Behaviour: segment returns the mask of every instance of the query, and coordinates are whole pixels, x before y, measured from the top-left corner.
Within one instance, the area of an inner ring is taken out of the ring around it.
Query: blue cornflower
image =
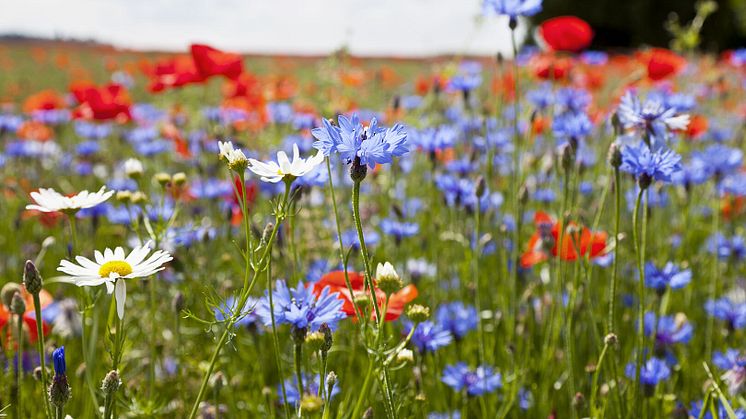
[[[276,324],[288,324],[299,330],[304,329],[316,332],[322,324],[327,324],[332,330],[336,329],[338,322],[347,316],[341,309],[345,300],[340,299],[338,293],[330,293],[330,288],[326,286],[318,296],[314,294],[312,284],[305,285],[300,281],[295,289],[289,289],[284,280],[277,280],[275,284],[275,291],[273,291],[274,315]],[[272,325],[272,321],[270,312],[269,297],[268,291],[265,291],[265,295],[260,301],[256,308],[256,313],[266,326]]]
[[[662,316],[658,318],[655,313],[651,312],[645,313],[644,324],[645,334],[649,336],[655,332],[655,345],[656,353],[661,354],[671,345],[678,343],[687,343],[691,339],[693,332],[693,326],[687,321],[685,316]]]
[[[61,376],[61,377],[66,375],[66,369],[65,350],[63,345],[53,351],[52,357],[53,359],[53,364],[55,376]]]
[[[469,92],[477,88],[482,82],[482,78],[480,74],[457,74],[450,79],[448,86],[451,90],[457,90],[463,92]]]
[[[404,222],[389,218],[381,220],[380,226],[383,233],[389,235],[393,236],[398,243],[405,237],[409,237],[417,235],[419,232],[419,225],[414,222]]]
[[[271,121],[276,124],[286,124],[291,122],[293,118],[294,112],[291,105],[287,103],[283,102],[271,102],[266,105],[267,110]]]
[[[651,262],[647,262],[645,266],[645,285],[656,290],[661,295],[667,288],[676,289],[682,288],[691,282],[692,274],[691,269],[682,269],[675,265],[671,262],[667,262],[661,270]]]
[[[670,376],[670,369],[665,361],[652,357],[642,367],[640,373],[640,382],[645,388],[646,394],[650,396],[656,385],[662,381],[666,381]],[[628,378],[634,379],[636,375],[636,365],[633,363],[628,363],[625,369],[625,373]]]
[[[742,172],[730,174],[721,181],[718,186],[719,192],[721,196],[726,195],[730,195],[736,197],[741,197],[746,196],[746,173]]]
[[[454,340],[451,332],[445,329],[440,325],[428,320],[418,324],[417,325],[411,340],[412,344],[418,349],[420,353],[433,352],[450,344]],[[407,320],[402,320],[404,333],[407,334],[412,330],[413,323]]]
[[[100,150],[100,144],[96,141],[90,140],[88,141],[84,141],[80,143],[76,146],[76,152],[78,156],[89,156],[96,153]]]
[[[700,153],[695,155],[703,162],[704,168],[709,175],[718,178],[739,171],[743,163],[743,152],[736,148],[732,148],[719,144],[712,144]]]
[[[673,174],[681,170],[681,156],[671,150],[661,147],[653,151],[645,144],[641,142],[636,145],[627,145],[622,150],[622,164],[619,170],[633,174],[640,184],[642,188],[646,189],[652,181],[670,182]]]
[[[538,13],[542,10],[542,0],[483,0],[483,11],[485,15],[506,15],[515,20],[518,16],[523,16],[527,17],[532,16]]]
[[[360,247],[359,237],[356,229],[355,228],[344,231],[342,234],[342,241],[344,246],[347,247],[351,246],[358,251]],[[364,230],[364,237],[365,243],[368,248],[375,246],[380,242],[380,236],[378,232],[374,230]]]
[[[738,303],[731,301],[727,296],[716,300],[708,300],[705,304],[705,309],[708,314],[727,323],[727,327],[731,330],[743,328],[746,324],[746,303]]]
[[[724,353],[716,350],[713,354],[712,361],[714,365],[723,370],[729,370],[741,363],[743,364],[746,360],[741,355],[739,350],[728,348]]]
[[[713,362],[717,367],[726,371],[722,376],[723,381],[725,381],[729,388],[730,395],[735,395],[739,393],[746,382],[746,357],[740,355],[740,351],[733,349],[728,349],[724,354],[718,351],[715,352],[713,356]]]
[[[453,302],[444,304],[438,307],[435,316],[437,323],[447,330],[458,340],[462,339],[468,332],[477,328],[478,322],[478,314],[476,309],[472,306],[468,306],[461,302]]]
[[[694,418],[713,419],[726,418],[730,418],[725,408],[722,403],[718,400],[716,401],[717,407],[717,418],[714,418],[709,410],[709,409],[702,412],[703,405],[703,401],[693,402],[688,412],[689,417]],[[734,410],[735,416],[736,419],[746,419],[746,409],[740,408]]]
[[[556,112],[561,113],[567,112],[578,113],[585,113],[592,100],[591,95],[587,90],[569,87],[568,87],[557,90],[555,102]]]
[[[520,409],[525,411],[529,409],[533,406],[534,400],[532,392],[528,389],[524,388],[520,388],[518,394],[519,402],[518,400],[518,405]]]
[[[284,381],[285,390],[287,398],[287,403],[294,406],[300,403],[302,398],[297,387],[297,378],[289,378]],[[302,374],[301,378],[305,395],[310,395],[315,396],[319,394],[320,382],[320,376],[315,374],[314,375]],[[335,384],[332,388],[330,395],[330,398],[334,398],[340,391],[339,386]],[[277,391],[280,403],[284,402],[281,385],[278,385]],[[321,392],[322,396],[326,394],[325,392]]]
[[[454,146],[458,137],[458,132],[455,127],[448,125],[443,125],[436,127],[431,127],[419,130],[412,130],[409,134],[408,141],[425,152],[430,153],[443,150]]]
[[[718,233],[708,238],[706,245],[708,252],[713,253],[717,252],[719,259],[724,260],[732,259],[733,260],[742,260],[746,255],[746,244],[743,237],[735,235],[730,238],[726,237],[722,233]]]
[[[465,363],[461,362],[454,365],[449,365],[444,368],[443,374],[441,381],[456,391],[460,392],[465,389],[468,395],[473,396],[479,396],[484,394],[491,393],[502,387],[501,374],[497,372],[491,367],[484,365],[480,366],[473,370],[469,369]]]
[[[688,162],[685,162],[682,166],[682,170],[672,175],[672,179],[673,183],[689,188],[690,186],[704,183],[708,178],[709,174],[705,162],[696,155],[692,155]]]
[[[579,112],[564,112],[555,116],[552,125],[552,130],[556,137],[564,139],[569,138],[579,139],[584,138],[589,135],[593,127],[591,121],[585,113]]]
[[[398,123],[389,128],[379,127],[376,118],[372,119],[369,127],[363,127],[357,114],[353,114],[350,119],[341,114],[338,118],[339,128],[325,121],[323,129],[313,129],[312,134],[317,140],[313,146],[327,155],[333,152],[338,152],[345,162],[349,164],[358,158],[361,165],[367,165],[372,168],[377,164],[384,164],[392,162],[393,157],[401,156],[409,151],[407,144],[407,135],[403,125]]]
[[[659,97],[648,97],[643,104],[639,98],[631,91],[627,91],[621,100],[617,114],[621,123],[625,128],[634,130],[638,134],[648,137],[652,137],[660,139],[665,139],[670,131],[686,129],[689,123],[689,114],[679,114],[676,108],[666,106]]]
[[[533,89],[526,92],[525,96],[527,101],[533,105],[535,109],[541,111],[546,109],[554,103],[554,93],[552,89],[552,85],[547,82],[540,84],[538,88]]]

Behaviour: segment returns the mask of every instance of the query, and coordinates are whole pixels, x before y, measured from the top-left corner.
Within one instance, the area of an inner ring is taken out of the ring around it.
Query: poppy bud
[[[476,195],[478,198],[483,196],[486,190],[486,182],[484,176],[480,176],[477,178],[475,190]]]
[[[42,379],[42,370],[40,366],[34,368],[32,375],[36,381],[41,381]]]
[[[33,262],[29,260],[27,260],[24,267],[23,282],[26,289],[30,294],[35,295],[39,293],[42,289],[43,283],[41,276]]]
[[[330,350],[333,344],[333,337],[331,329],[325,322],[320,326],[319,330],[324,336],[324,342],[321,347],[322,352],[326,353]]]
[[[178,291],[172,300],[172,310],[176,313],[180,313],[185,307],[185,298],[183,293],[179,292]]]
[[[518,22],[516,17],[512,16],[511,15],[509,22],[509,26],[510,30],[515,30],[517,27]]]
[[[217,371],[213,376],[210,383],[213,389],[218,392],[224,387],[226,386],[227,382],[227,381],[224,375],[221,371]]]
[[[413,322],[418,323],[425,321],[429,318],[430,314],[430,309],[424,305],[415,304],[408,307],[406,314]]]
[[[619,145],[615,143],[612,143],[609,149],[608,154],[608,161],[610,165],[616,169],[620,167],[622,163],[622,154]]]
[[[575,158],[575,154],[573,148],[570,144],[566,144],[562,149],[561,160],[562,166],[565,172],[569,172],[572,168],[574,163]]]
[[[20,285],[14,282],[9,282],[4,285],[0,291],[0,295],[2,299],[2,303],[10,310],[12,300],[15,293],[20,292],[22,289]]]
[[[12,298],[10,309],[11,313],[15,314],[19,316],[23,315],[26,310],[26,304],[20,292],[16,292]]]
[[[528,203],[529,195],[528,189],[526,185],[522,185],[519,190],[519,194],[518,199],[519,197],[519,203],[524,206]]]
[[[272,232],[274,228],[274,224],[270,222],[265,227],[262,233],[261,239],[261,243],[262,245],[266,245]]]

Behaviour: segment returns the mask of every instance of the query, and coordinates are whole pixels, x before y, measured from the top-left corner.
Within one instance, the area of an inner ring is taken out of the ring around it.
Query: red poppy
[[[521,257],[521,266],[527,268],[549,259],[547,248],[551,245],[551,255],[555,257],[559,254],[562,260],[573,261],[579,259],[578,250],[581,257],[585,257],[590,251],[590,257],[594,258],[605,255],[607,236],[606,232],[591,232],[588,228],[580,226],[574,223],[570,223],[567,230],[562,236],[562,244],[558,246],[559,237],[562,232],[562,226],[547,214],[540,211],[534,215],[534,220],[537,230],[531,237],[527,245],[528,249]]]
[[[89,83],[83,82],[74,84],[70,90],[79,104],[78,108],[74,111],[74,117],[81,118],[99,120],[110,120],[127,121],[131,119],[130,109],[131,103],[129,96],[124,86],[117,84],[109,84],[99,87]]]
[[[38,339],[37,324],[33,296],[22,287],[21,294],[26,304],[26,310],[24,313],[23,318],[29,337],[31,343],[35,343]],[[11,314],[2,303],[0,306],[0,331],[10,322]],[[52,303],[53,299],[50,293],[44,290],[40,290],[39,296],[42,309]],[[46,336],[51,330],[51,326],[42,320],[42,331]],[[5,331],[6,335],[5,341],[8,342],[12,334],[9,328]]]
[[[642,54],[642,58],[647,67],[647,74],[649,79],[655,81],[659,81],[679,73],[686,64],[686,59],[669,50],[661,48],[653,48],[646,53]]]
[[[369,295],[369,291],[365,290],[364,276],[362,273],[352,272],[348,272],[350,283],[353,290],[354,296],[351,296],[345,282],[344,271],[339,270],[328,273],[315,283],[313,291],[318,296],[326,286],[330,287],[330,291],[339,293],[340,297],[344,302],[342,309],[348,316],[356,316],[353,304],[353,297]],[[407,304],[414,300],[418,295],[417,288],[411,283],[390,296],[387,310],[384,317],[385,321],[393,321],[399,318]],[[386,297],[384,292],[376,287],[375,292],[378,306],[382,310]],[[375,313],[373,312],[370,317],[375,319]]]
[[[53,131],[43,123],[38,121],[29,120],[22,123],[18,129],[17,134],[19,138],[34,141],[39,141],[44,142],[50,140],[53,136]]]
[[[152,70],[152,78],[149,90],[154,93],[160,92],[170,88],[175,88],[184,86],[188,84],[199,83],[206,80],[197,69],[191,56],[182,55],[158,62]]]
[[[579,52],[589,46],[592,40],[594,33],[590,25],[580,18],[573,16],[560,16],[548,20],[542,23],[539,28],[539,34],[553,51]]]
[[[230,79],[237,79],[243,71],[243,59],[239,54],[224,52],[209,46],[201,44],[193,44],[190,48],[193,61],[196,68],[200,75],[205,79],[214,76],[222,75]]]
[[[545,55],[537,56],[531,60],[530,65],[536,77],[543,80],[556,81],[560,81],[566,79],[569,75],[573,62],[570,58],[564,57],[556,57]]]

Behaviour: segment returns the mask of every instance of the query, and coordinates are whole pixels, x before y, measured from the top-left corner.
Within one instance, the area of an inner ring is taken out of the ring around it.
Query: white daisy
[[[92,193],[85,190],[73,196],[65,196],[52,189],[40,188],[38,192],[31,192],[31,197],[37,203],[27,205],[25,209],[32,210],[36,210],[47,213],[60,211],[65,212],[74,212],[81,209],[93,207],[102,203],[109,199],[114,193],[114,191],[105,191],[106,187],[102,186],[98,192]]]
[[[118,247],[113,250],[106,248],[103,253],[95,250],[95,262],[82,256],[76,256],[77,265],[67,260],[62,260],[57,270],[69,275],[63,279],[78,286],[94,286],[105,285],[108,293],[115,291],[115,297],[117,305],[117,314],[121,320],[124,315],[124,308],[126,297],[126,286],[125,279],[145,277],[149,276],[164,269],[163,265],[173,259],[169,253],[161,250],[154,251],[148,258],[151,249],[149,245],[135,247],[126,258],[122,247]]]
[[[292,163],[284,151],[277,152],[277,162],[271,161],[265,163],[254,159],[249,159],[250,164],[249,169],[256,174],[260,176],[262,181],[276,183],[282,180],[287,176],[291,176],[295,178],[300,177],[310,172],[317,166],[323,162],[324,158],[323,153],[319,152],[314,156],[307,159],[300,158],[297,144],[293,144],[293,158]]]
[[[239,149],[235,149],[231,141],[221,142],[223,141],[218,141],[219,153],[219,157],[226,159],[227,162],[230,169],[239,172],[243,172],[248,164],[248,160],[243,151]]]

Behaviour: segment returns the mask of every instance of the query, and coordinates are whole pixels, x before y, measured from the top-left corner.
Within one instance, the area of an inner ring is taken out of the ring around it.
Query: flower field
[[[0,415],[15,418],[243,418],[266,417],[345,418],[745,418],[746,235],[746,48],[710,55],[679,46],[606,52],[588,49],[595,32],[585,21],[568,15],[537,22],[534,46],[517,42],[517,23],[541,10],[541,0],[486,0],[485,14],[507,16],[514,56],[413,59],[358,58],[342,50],[327,57],[244,56],[197,42],[180,53],[123,51],[100,45],[0,43],[0,348]]]

